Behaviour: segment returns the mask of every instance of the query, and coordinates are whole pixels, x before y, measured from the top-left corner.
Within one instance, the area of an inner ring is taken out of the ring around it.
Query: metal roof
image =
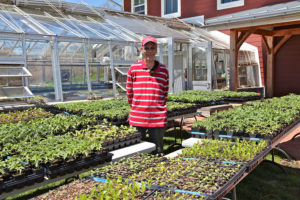
[[[205,26],[209,30],[220,30],[237,28],[263,25],[279,23],[296,21],[300,21],[300,1],[292,1],[290,2],[277,4],[263,7],[234,13],[207,19],[205,21]]]

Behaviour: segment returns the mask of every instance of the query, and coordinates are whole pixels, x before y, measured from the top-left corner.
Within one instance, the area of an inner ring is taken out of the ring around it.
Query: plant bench
[[[213,113],[218,112],[223,110],[227,110],[228,109],[233,108],[233,106],[229,104],[224,104],[222,105],[217,105],[213,106],[203,107],[200,109],[201,113],[201,115],[205,116],[203,117],[207,117],[209,116]]]

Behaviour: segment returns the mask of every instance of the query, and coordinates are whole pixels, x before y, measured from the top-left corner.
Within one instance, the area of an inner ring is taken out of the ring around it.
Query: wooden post
[[[229,86],[229,90],[233,91],[237,91],[238,73],[238,67],[237,69],[238,63],[238,52],[237,45],[238,31],[236,30],[230,30],[230,61]]]
[[[271,51],[267,52],[267,60],[266,77],[266,97],[273,97],[274,93],[274,37],[272,36],[268,36],[267,39],[267,44],[270,50]]]

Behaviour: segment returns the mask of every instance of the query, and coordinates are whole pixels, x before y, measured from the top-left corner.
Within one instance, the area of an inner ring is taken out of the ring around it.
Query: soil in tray
[[[166,199],[173,200],[205,200],[205,197],[203,196],[198,196],[190,194],[177,192],[167,191],[161,191],[163,192],[159,192],[155,193],[148,198],[147,200],[162,200]]]
[[[133,174],[129,179],[133,181],[138,181],[138,182],[150,180],[152,181],[152,185],[170,187],[178,178],[186,173],[196,166],[197,161],[189,161],[187,162],[180,159],[176,159],[172,160],[169,160],[165,162],[158,163],[155,167],[148,168],[148,169],[137,174]]]
[[[49,192],[40,196],[34,198],[31,200],[73,200],[80,194],[85,194],[89,193],[94,186],[98,184],[97,182],[89,180],[77,180],[65,185],[64,185]]]
[[[119,161],[95,170],[93,172],[93,176],[98,177],[104,178],[117,179],[119,175],[120,176],[124,177],[122,178],[127,178],[131,175],[139,172],[149,168],[155,166],[160,162],[164,160],[165,160],[165,158],[157,156],[150,155],[144,154],[139,154],[131,157],[122,159]]]
[[[192,191],[197,192],[204,194],[212,195],[224,186],[232,177],[238,173],[241,167],[240,165],[227,164],[223,164],[210,162],[201,162],[192,170],[188,173],[174,181],[171,187],[176,189]]]

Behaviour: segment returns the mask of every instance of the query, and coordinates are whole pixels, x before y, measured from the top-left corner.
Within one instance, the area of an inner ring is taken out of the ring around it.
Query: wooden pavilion
[[[266,97],[280,96],[290,93],[295,93],[300,94],[300,81],[298,77],[300,74],[300,18],[300,1],[293,1],[291,2],[278,4],[240,12],[209,19],[205,21],[207,30],[221,30],[230,29],[230,53],[231,55],[230,76],[235,78],[230,78],[230,90],[237,90],[238,70],[238,51],[243,43],[252,33],[260,36],[264,45],[264,49],[265,53],[264,62]]]

